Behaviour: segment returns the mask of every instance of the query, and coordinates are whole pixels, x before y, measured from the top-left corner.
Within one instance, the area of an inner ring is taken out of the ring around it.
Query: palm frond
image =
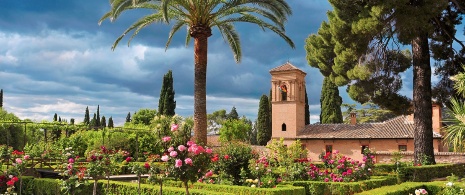
[[[455,152],[456,151],[463,151],[465,144],[464,142],[465,138],[465,102],[460,102],[456,99],[454,98],[452,99],[451,100],[451,110],[449,111],[450,116],[454,116],[452,118],[444,120],[444,122],[446,122],[450,123],[449,125],[445,126],[443,130],[444,130],[446,134],[444,138],[446,144],[449,144],[453,146]]]
[[[218,25],[220,32],[225,40],[226,40],[234,55],[234,60],[235,58],[236,63],[239,63],[240,62],[242,57],[241,46],[239,36],[233,25],[230,23],[225,23]]]
[[[178,20],[178,21],[171,29],[169,33],[168,41],[167,42],[165,48],[165,52],[171,42],[172,38],[174,35],[181,27],[186,25],[187,24],[186,21],[180,20]]]

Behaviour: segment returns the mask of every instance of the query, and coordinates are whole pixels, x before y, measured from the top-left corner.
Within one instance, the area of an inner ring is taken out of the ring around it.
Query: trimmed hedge
[[[427,182],[434,178],[443,178],[449,176],[453,174],[460,177],[465,177],[465,164],[440,164],[438,165],[430,165],[418,166],[402,167],[398,175],[399,182],[404,182],[408,181],[413,182]]]
[[[311,181],[300,181],[290,182],[288,183],[294,186],[301,186],[305,188],[305,195],[341,195],[352,194],[372,189],[382,187],[380,186],[394,185],[397,183],[397,179],[395,177],[383,176],[372,176],[371,180],[367,180],[356,182],[349,182],[351,183],[343,182],[333,182]]]
[[[441,191],[446,187],[444,183],[448,183],[444,181],[438,181],[434,182],[407,182],[397,185],[390,186],[386,186],[367,191],[361,192],[362,193],[357,193],[357,195],[374,195],[372,194],[381,195],[399,195],[414,194],[415,190],[418,189],[422,188],[428,191],[428,194],[440,194]],[[461,187],[464,187],[462,183]],[[453,185],[457,185],[457,182],[456,184]]]

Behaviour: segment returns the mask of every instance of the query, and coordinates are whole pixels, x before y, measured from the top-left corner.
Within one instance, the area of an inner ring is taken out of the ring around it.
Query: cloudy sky
[[[100,105],[100,116],[104,115],[107,119],[112,116],[116,124],[122,124],[128,112],[132,113],[143,108],[157,109],[162,76],[169,70],[173,70],[174,84],[177,104],[176,113],[183,116],[191,116],[193,112],[193,46],[184,47],[185,32],[180,31],[166,52],[164,48],[170,27],[163,24],[155,24],[141,31],[139,35],[132,40],[131,45],[127,46],[127,38],[122,41],[114,52],[110,48],[115,39],[138,18],[148,13],[140,10],[124,14],[115,22],[104,21],[99,27],[97,21],[111,8],[107,0],[39,0],[3,0],[0,9],[0,87],[4,92],[4,108],[22,119],[43,120],[52,120],[54,112],[64,119],[74,118],[78,123],[84,119],[85,107],[89,107],[91,114],[96,112],[97,105]],[[254,25],[240,24],[236,25],[241,37],[243,60],[239,65],[235,63],[230,49],[215,29],[209,40],[207,87],[207,109],[209,113],[223,108],[229,112],[234,105],[240,115],[244,115],[254,120],[258,111],[259,98],[263,93],[268,95],[271,84],[269,70],[288,61],[308,73],[306,79],[312,123],[318,121],[320,110],[319,99],[323,77],[318,70],[309,66],[305,58],[304,41],[309,34],[316,33],[322,21],[326,19],[326,12],[331,9],[329,2],[322,0],[295,0],[288,1],[294,12],[286,26],[286,32],[296,45],[296,49],[292,49],[278,36],[269,31],[263,31]],[[345,93],[345,88],[341,88],[341,95],[346,103],[353,103]],[[411,96],[411,88],[407,87],[402,90],[405,95]],[[406,79],[406,87],[412,81]]]

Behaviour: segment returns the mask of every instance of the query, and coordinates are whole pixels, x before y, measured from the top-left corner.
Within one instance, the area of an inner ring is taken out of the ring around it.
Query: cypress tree
[[[164,75],[163,80],[163,82],[160,94],[159,104],[159,108],[158,111],[160,115],[164,115],[171,116],[175,115],[176,101],[174,100],[175,92],[173,86],[173,82],[172,71],[170,70]]]
[[[88,106],[87,108],[86,106],[85,115],[83,122],[85,125],[89,125],[90,123],[90,118]]]
[[[228,119],[238,120],[239,118],[238,114],[236,110],[235,106],[233,106],[230,112],[227,116],[227,120]]]
[[[336,123],[342,123],[343,119],[341,109],[342,99],[339,95],[338,87],[331,81],[329,77],[325,77],[323,83],[320,101],[321,106],[320,121],[321,124]]]
[[[91,121],[90,120],[90,124],[91,128],[94,128],[95,129],[97,124],[96,119],[97,121],[96,117],[96,113],[94,113],[94,115]]]
[[[131,122],[131,115],[129,111],[126,118],[126,122]]]
[[[58,120],[58,122],[62,122],[61,117],[59,117]]]
[[[260,98],[258,115],[257,120],[257,141],[259,145],[266,145],[269,140],[270,140],[272,135],[270,119],[269,105],[268,98],[266,95],[262,95],[262,97]]]
[[[4,107],[3,106],[3,89],[1,89],[0,92],[0,108]]]
[[[57,113],[55,113],[53,117],[53,121],[55,122],[58,121],[57,117]]]
[[[75,124],[75,119],[73,118],[70,119],[70,124],[73,125]]]
[[[269,118],[270,123],[270,129],[272,126],[272,89],[270,89],[268,100],[269,104],[269,111],[270,115],[269,113],[270,119]]]
[[[310,123],[310,114],[308,100],[307,91],[305,88],[305,125],[311,124]]]
[[[167,84],[168,84],[166,89],[164,101],[164,114],[168,116],[172,116],[175,115],[176,102],[174,99],[175,93],[173,85],[173,79],[172,72],[170,69],[169,72],[167,74]]]
[[[113,120],[111,116],[108,121],[108,126],[109,128],[113,128],[114,126]]]
[[[100,124],[101,127],[103,128],[107,126],[106,124],[106,120],[105,116],[102,116]]]
[[[96,117],[96,127],[99,128],[101,126],[100,121],[100,120],[99,105],[98,105]]]

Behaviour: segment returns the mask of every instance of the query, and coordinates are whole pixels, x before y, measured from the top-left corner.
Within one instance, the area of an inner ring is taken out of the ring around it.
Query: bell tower
[[[305,127],[305,79],[306,73],[296,67],[288,62],[270,70],[271,78],[271,84],[272,124],[272,139],[278,139],[282,137],[286,139],[293,139],[297,137],[297,132]]]

